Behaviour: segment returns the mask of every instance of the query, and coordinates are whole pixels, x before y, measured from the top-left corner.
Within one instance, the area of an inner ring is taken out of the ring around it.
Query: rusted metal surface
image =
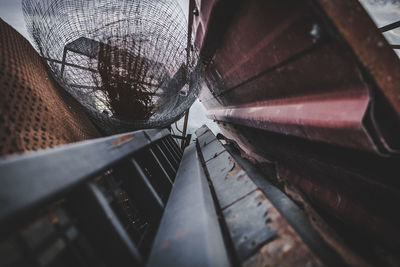
[[[284,266],[324,266],[307,247],[305,247],[303,242],[301,239],[274,207],[271,205],[268,210],[268,217],[267,225],[278,233],[276,238],[267,244],[261,247],[258,252],[243,263],[243,267],[262,266]]]
[[[398,201],[398,197],[393,196],[399,192],[395,190],[389,190],[382,185],[359,181],[363,179],[356,174],[342,171],[343,178],[334,177],[341,180],[335,182],[331,179],[323,180],[321,176],[330,178],[324,169],[334,171],[320,162],[313,162],[316,166],[313,168],[303,163],[303,170],[298,166],[292,163],[289,165],[281,164],[277,169],[280,182],[288,184],[287,191],[289,192],[294,186],[303,196],[303,200],[305,195],[318,206],[324,211],[346,220],[346,224],[351,225],[358,225],[357,233],[365,232],[369,239],[376,239],[395,250],[398,251],[400,242],[397,238],[400,234],[398,227],[398,223],[397,214],[391,215],[387,207],[382,207],[382,202],[390,207],[394,201]],[[356,188],[356,190],[347,189],[350,187]]]
[[[359,2],[355,0],[349,1],[336,1],[319,0],[315,1],[329,18],[336,28],[355,54],[357,58],[370,76],[369,84],[376,90],[375,103],[372,109],[373,114],[376,118],[372,122],[374,126],[380,128],[381,141],[387,150],[395,150],[399,148],[399,138],[400,98],[400,62],[394,51],[390,45],[385,39],[375,24],[362,7]]]
[[[193,28],[195,28],[193,31],[195,35],[195,45],[198,47],[203,47],[204,37],[205,30],[208,28],[208,23],[210,20],[211,11],[218,1],[218,0],[201,1],[197,0],[195,2],[195,7],[199,11],[199,15],[194,17],[193,18]]]
[[[135,137],[135,135],[133,134],[126,134],[119,138],[114,140],[113,143],[114,146],[116,147],[121,146],[121,145],[134,139]]]
[[[362,121],[366,110],[368,106],[369,98],[366,94],[360,93],[362,95],[350,93],[350,95],[340,94],[328,99],[326,94],[316,95],[302,99],[283,99],[260,102],[232,108],[227,107],[219,109],[213,109],[208,111],[215,119],[230,122],[237,123],[251,127],[264,129],[266,130],[303,137],[309,139],[350,146],[361,149],[377,149],[371,138],[362,125]]]
[[[198,137],[198,146],[203,157],[213,153],[204,153],[205,149],[220,151],[217,155],[208,159],[204,158],[204,164],[221,210],[221,215],[225,222],[239,261],[246,266],[294,266],[291,264],[305,264],[311,266],[328,266],[338,264],[343,264],[342,260],[334,253],[329,252],[323,257],[324,261],[308,246],[282,215],[274,206],[260,187],[258,187],[238,162],[221,144],[207,128],[203,126],[196,133]],[[296,213],[288,199],[284,200],[283,194],[277,198],[285,202],[285,208],[290,207],[292,213]],[[326,249],[315,237],[310,241],[316,243],[320,253]],[[303,224],[300,228],[304,231],[311,231]],[[302,221],[298,215],[297,222]],[[220,147],[224,149],[222,153]]]
[[[28,151],[43,149],[58,145],[80,141],[101,136],[89,119],[81,105],[67,93],[63,91],[51,77],[40,57],[26,39],[0,19],[0,156]]]
[[[400,202],[400,193],[398,180],[399,166],[399,158],[386,159],[372,154],[365,155],[359,152],[330,147],[304,140],[253,129],[242,126],[227,125],[224,128],[224,135],[228,138],[235,138],[240,146],[247,149],[246,153],[253,158],[262,159],[267,162],[272,162],[276,169],[278,181],[289,194],[291,192],[286,189],[294,189],[301,193],[303,202],[310,204],[319,211],[324,211],[323,216],[335,228],[339,226],[348,229],[341,233],[343,238],[351,241],[360,254],[377,265],[388,265],[388,259],[376,253],[376,247],[388,254],[389,261],[399,262],[398,253],[400,234],[398,226],[400,222],[398,214],[394,212],[394,205]]]
[[[211,173],[210,178],[214,186],[219,203],[220,207],[224,209],[233,204],[237,200],[245,197],[255,191],[257,188],[255,185],[237,163],[233,160],[228,152],[224,151],[224,152],[206,162],[206,166]],[[208,146],[213,146],[213,142]]]
[[[298,189],[313,206],[324,212],[324,216],[335,226],[344,225],[352,234],[344,236],[355,243],[355,247],[361,247],[365,256],[377,255],[369,242],[377,244],[390,256],[398,253],[400,234],[396,227],[400,222],[393,210],[394,203],[399,203],[400,184],[397,177],[400,170],[397,152],[399,147],[400,62],[395,53],[357,0],[332,1],[324,0],[296,1],[292,0],[274,1],[249,0],[241,3],[213,47],[214,52],[205,70],[205,77],[199,97],[207,109],[209,118],[217,120],[225,136],[236,141],[247,154],[258,161],[274,163],[284,179],[281,183]],[[214,21],[203,22],[209,29],[216,27]],[[208,50],[204,41],[201,50]],[[202,44],[198,39],[195,44]]]
[[[234,203],[222,211],[226,222],[229,228],[229,230],[233,242],[236,247],[238,256],[240,261],[244,261],[253,255],[264,245],[277,238],[276,232],[267,225],[270,219],[269,214],[271,204],[266,199],[262,192],[257,190],[251,193],[241,200]],[[247,210],[246,214],[242,214],[244,210]]]
[[[325,263],[327,261],[334,266],[344,265],[330,256],[326,246],[332,247],[349,266],[370,266],[347,245],[343,241],[310,206],[307,202],[302,201],[290,194],[288,195],[298,203],[298,207],[282,191],[270,183],[277,178],[273,178],[279,173],[274,164],[265,162],[261,165],[256,166],[253,160],[249,160],[248,156],[240,151],[235,144],[228,140],[227,149],[236,160],[251,178],[254,183],[261,189],[277,211],[282,215],[291,226],[301,237],[304,242],[318,255],[325,255],[320,257]],[[273,216],[274,209],[271,209],[271,215]]]
[[[202,150],[203,158],[205,162],[208,162],[209,160],[214,158],[225,151],[225,149],[218,140],[216,140],[214,135],[210,132],[207,132],[206,134],[201,137],[203,138],[198,138],[198,142],[200,147]]]
[[[398,105],[398,91],[400,87],[396,84],[400,66],[398,59],[384,38],[357,1],[319,1],[321,5],[312,1],[265,1],[254,0],[243,2],[237,10],[226,28],[218,33],[223,36],[210,45],[204,41],[209,39],[207,32],[220,27],[215,20],[200,12],[198,23],[207,27],[200,30],[207,33],[202,37],[197,35],[195,43],[201,51],[215,51],[211,62],[206,69],[206,76],[200,98],[207,109],[210,118],[275,132],[381,154],[395,151],[398,144],[394,136],[399,129],[399,116],[393,112],[392,106]],[[211,1],[201,1],[201,5],[209,5],[214,8]],[[347,6],[347,13],[336,11],[343,6]],[[325,11],[320,7],[327,5],[331,10]],[[361,53],[369,59],[362,60]],[[360,40],[368,40],[364,45]],[[367,22],[361,28],[362,21]],[[195,32],[199,30],[195,23]],[[219,1],[220,6],[226,2]],[[346,33],[341,32],[345,27]],[[375,49],[371,48],[373,42]],[[359,51],[355,51],[354,45]]]
[[[236,8],[238,7],[241,1],[237,0],[195,0],[196,13],[193,19],[193,34],[195,37],[194,44],[200,51],[200,55],[204,63],[211,60],[212,56],[217,48],[217,44],[221,38],[225,30],[228,26]]]

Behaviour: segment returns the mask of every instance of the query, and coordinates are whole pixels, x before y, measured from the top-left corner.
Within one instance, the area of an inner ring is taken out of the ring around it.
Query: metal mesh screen
[[[51,72],[62,87],[66,90],[84,106],[93,120],[105,133],[110,134],[138,129],[166,126],[179,119],[195,100],[198,86],[192,80],[194,67],[197,62],[193,52],[187,51],[187,22],[179,5],[173,0],[23,0],[23,10],[28,29],[33,38],[38,49],[47,62]]]

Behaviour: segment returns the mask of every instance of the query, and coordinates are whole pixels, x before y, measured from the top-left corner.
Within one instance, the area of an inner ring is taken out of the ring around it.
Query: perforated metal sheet
[[[45,66],[40,57],[26,39],[0,19],[0,156],[14,153],[47,148],[57,145],[80,141],[100,136],[98,132],[86,115],[81,105],[57,85],[47,71]]]

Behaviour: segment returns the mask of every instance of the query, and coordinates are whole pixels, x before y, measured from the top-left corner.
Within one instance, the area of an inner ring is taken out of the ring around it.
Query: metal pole
[[[189,115],[190,108],[189,111],[188,109],[185,115],[183,130],[183,137],[187,136],[186,135],[187,129],[187,127]],[[183,139],[181,142],[181,149],[184,150],[186,141],[186,139]]]
[[[187,70],[190,63],[190,59],[191,43],[192,28],[193,20],[193,10],[195,6],[195,4],[194,0],[190,0],[189,3],[189,9],[188,16],[189,14],[188,23],[188,27],[187,44]]]
[[[400,21],[399,21],[392,23],[378,29],[382,32],[384,32],[395,29],[400,27]]]
[[[188,16],[189,14],[188,22],[188,26],[187,45],[187,63],[186,67],[187,73],[187,82],[190,83],[189,70],[190,59],[191,43],[192,28],[193,20],[193,10],[195,6],[195,2],[194,0],[190,0],[189,3],[189,9]],[[188,110],[185,115],[183,131],[183,138],[181,142],[181,149],[183,150],[185,147],[186,142],[185,138],[186,136],[187,126],[189,115],[189,110]]]
[[[61,65],[62,63],[61,70],[61,76],[63,79],[64,74],[65,64],[66,62],[67,50],[68,49],[64,48],[62,61]]]

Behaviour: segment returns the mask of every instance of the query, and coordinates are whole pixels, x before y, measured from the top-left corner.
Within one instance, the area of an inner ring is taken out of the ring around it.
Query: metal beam
[[[110,266],[140,266],[142,263],[142,258],[138,250],[111,207],[108,201],[96,184],[90,182],[84,189],[80,191],[80,196],[77,198],[71,198],[69,205],[72,212],[80,218],[80,226],[84,229],[92,244],[98,251],[102,259]]]
[[[338,254],[338,253],[333,250],[317,231],[310,222],[303,210],[302,210],[286,195],[276,187],[270,183],[262,173],[253,165],[247,160],[241,157],[239,153],[230,145],[226,146],[226,148],[235,161],[239,163],[241,167],[262,192],[293,228],[302,239],[315,253],[327,266],[344,266],[345,264]]]
[[[384,32],[392,30],[400,27],[400,21],[398,21],[387,25],[380,28],[378,29],[382,32]]]
[[[184,150],[187,129],[188,122],[190,109],[188,109],[186,113],[184,118],[183,133],[182,135],[185,139],[184,138],[181,142],[181,149]]]
[[[230,266],[226,250],[209,186],[197,154],[195,145],[193,144],[186,149],[184,153],[182,162],[177,174],[174,185],[157,234],[147,266]]]
[[[345,266],[344,261],[340,257],[323,239],[308,220],[305,213],[286,195],[271,183],[250,163],[241,157],[231,144],[223,146],[205,125],[197,131],[200,153],[205,157],[205,166],[217,200],[222,211],[222,216],[225,221],[235,250],[239,260],[243,265],[255,255],[261,255],[272,248],[278,252],[277,242],[290,244],[285,252],[285,260],[279,259],[280,265],[298,266],[302,262],[316,262],[321,261],[327,266]],[[268,264],[275,262],[279,252],[266,257]],[[296,231],[286,231],[291,227]],[[257,265],[264,265],[260,261]],[[295,240],[304,240],[299,243]]]
[[[92,72],[97,72],[97,70],[85,67],[70,63],[65,62],[66,53],[64,57],[63,55],[63,60],[65,61],[61,61],[54,59],[43,57],[44,60],[55,63],[60,64],[62,64],[62,75],[64,72],[65,66],[67,66],[83,70],[86,70]]]
[[[143,182],[150,192],[153,197],[154,198],[161,209],[164,209],[164,203],[160,197],[158,193],[154,188],[148,178],[143,171],[142,167],[141,167],[135,159],[132,159],[132,163],[139,175],[139,177]]]
[[[10,226],[14,220],[22,214],[28,215],[32,213],[33,209],[57,197],[62,197],[62,194],[72,187],[79,184],[100,173],[121,160],[147,146],[151,143],[151,139],[145,134],[145,130],[130,133],[92,140],[31,153],[27,154],[14,156],[0,160],[0,232],[5,231],[10,228],[3,226],[6,224]],[[169,134],[168,130],[160,130],[149,134],[160,139]]]

